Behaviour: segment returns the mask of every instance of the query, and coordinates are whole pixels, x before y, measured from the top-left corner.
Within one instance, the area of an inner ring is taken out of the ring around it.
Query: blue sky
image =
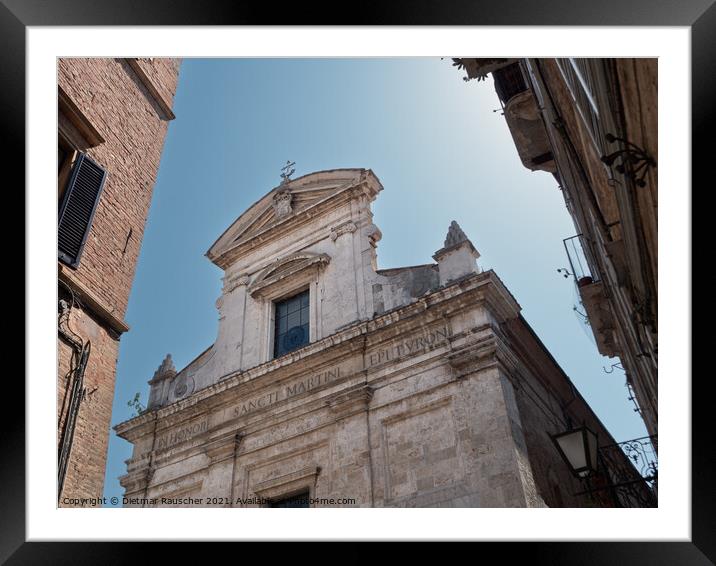
[[[562,241],[576,232],[553,176],[522,167],[490,80],[464,82],[450,59],[429,58],[367,59],[185,59],[182,64],[174,108],[177,119],[170,123],[126,317],[132,329],[121,339],[112,420],[113,426],[133,416],[127,403],[138,392],[146,405],[149,380],[167,353],[171,353],[179,370],[214,341],[219,323],[214,303],[220,294],[222,271],[203,256],[211,244],[249,206],[280,182],[280,169],[288,159],[296,162],[295,177],[319,170],[349,167],[371,168],[386,188],[373,204],[374,220],[384,235],[378,246],[379,269],[427,263],[442,244],[451,220],[457,220],[481,254],[480,266],[494,269],[524,309],[523,315],[617,441],[647,435],[628,397],[623,371],[603,372],[618,360],[599,356],[591,333],[572,310],[577,296],[573,283],[555,271],[568,265]],[[131,445],[111,432],[104,495],[122,497],[118,477],[126,472],[124,460],[131,456]]]

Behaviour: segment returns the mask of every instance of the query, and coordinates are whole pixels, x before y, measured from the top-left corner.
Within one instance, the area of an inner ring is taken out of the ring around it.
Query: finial
[[[176,370],[172,359],[171,354],[167,354],[163,361],[155,373],[153,378],[156,378],[170,374],[176,374]]]
[[[290,177],[296,169],[292,167],[295,165],[295,162],[290,162],[290,160],[287,160],[286,165],[281,168],[282,172],[280,176],[282,179],[281,185],[288,183],[291,180]]]
[[[480,255],[456,221],[452,221],[449,227],[444,246],[433,255],[438,264],[440,285],[444,285],[461,278],[480,272],[476,262]]]
[[[447,248],[468,240],[467,236],[464,232],[460,227],[457,222],[453,220],[450,225],[448,231],[446,238],[444,242],[444,247]]]

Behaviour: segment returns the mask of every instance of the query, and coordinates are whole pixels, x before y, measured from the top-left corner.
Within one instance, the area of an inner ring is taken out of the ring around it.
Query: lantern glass
[[[596,471],[597,453],[597,435],[586,427],[581,427],[553,437],[555,443],[573,473],[579,477],[586,477]]]

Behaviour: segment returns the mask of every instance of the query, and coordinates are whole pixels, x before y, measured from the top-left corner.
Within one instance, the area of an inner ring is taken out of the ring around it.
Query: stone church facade
[[[128,506],[186,506],[521,507],[614,505],[605,490],[595,498],[577,494],[584,486],[572,477],[549,437],[573,425],[587,424],[606,445],[615,442],[520,314],[520,305],[493,271],[478,268],[479,252],[456,223],[451,224],[443,246],[432,256],[436,263],[393,269],[377,269],[377,246],[382,234],[372,219],[371,204],[383,187],[371,170],[343,169],[313,173],[293,180],[288,177],[240,216],[209,249],[206,256],[225,271],[223,291],[217,302],[219,326],[215,343],[178,373],[168,355],[151,380],[147,411],[114,427],[134,448],[121,481]]]

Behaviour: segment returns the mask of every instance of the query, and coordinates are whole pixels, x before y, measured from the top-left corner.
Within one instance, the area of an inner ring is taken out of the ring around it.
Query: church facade
[[[147,411],[114,427],[134,448],[121,481],[127,506],[162,506],[535,507],[618,506],[608,490],[581,496],[584,486],[569,473],[550,437],[578,424],[595,431],[602,445],[615,442],[520,314],[520,305],[493,271],[479,269],[477,249],[454,221],[441,248],[433,255],[434,263],[394,269],[377,269],[377,246],[382,234],[372,220],[371,205],[383,187],[372,171],[365,169],[340,169],[313,173],[296,179],[285,173],[283,182],[248,209],[217,240],[206,255],[225,272],[222,294],[217,301],[219,327],[215,343],[177,373],[168,355],[151,380]]]

